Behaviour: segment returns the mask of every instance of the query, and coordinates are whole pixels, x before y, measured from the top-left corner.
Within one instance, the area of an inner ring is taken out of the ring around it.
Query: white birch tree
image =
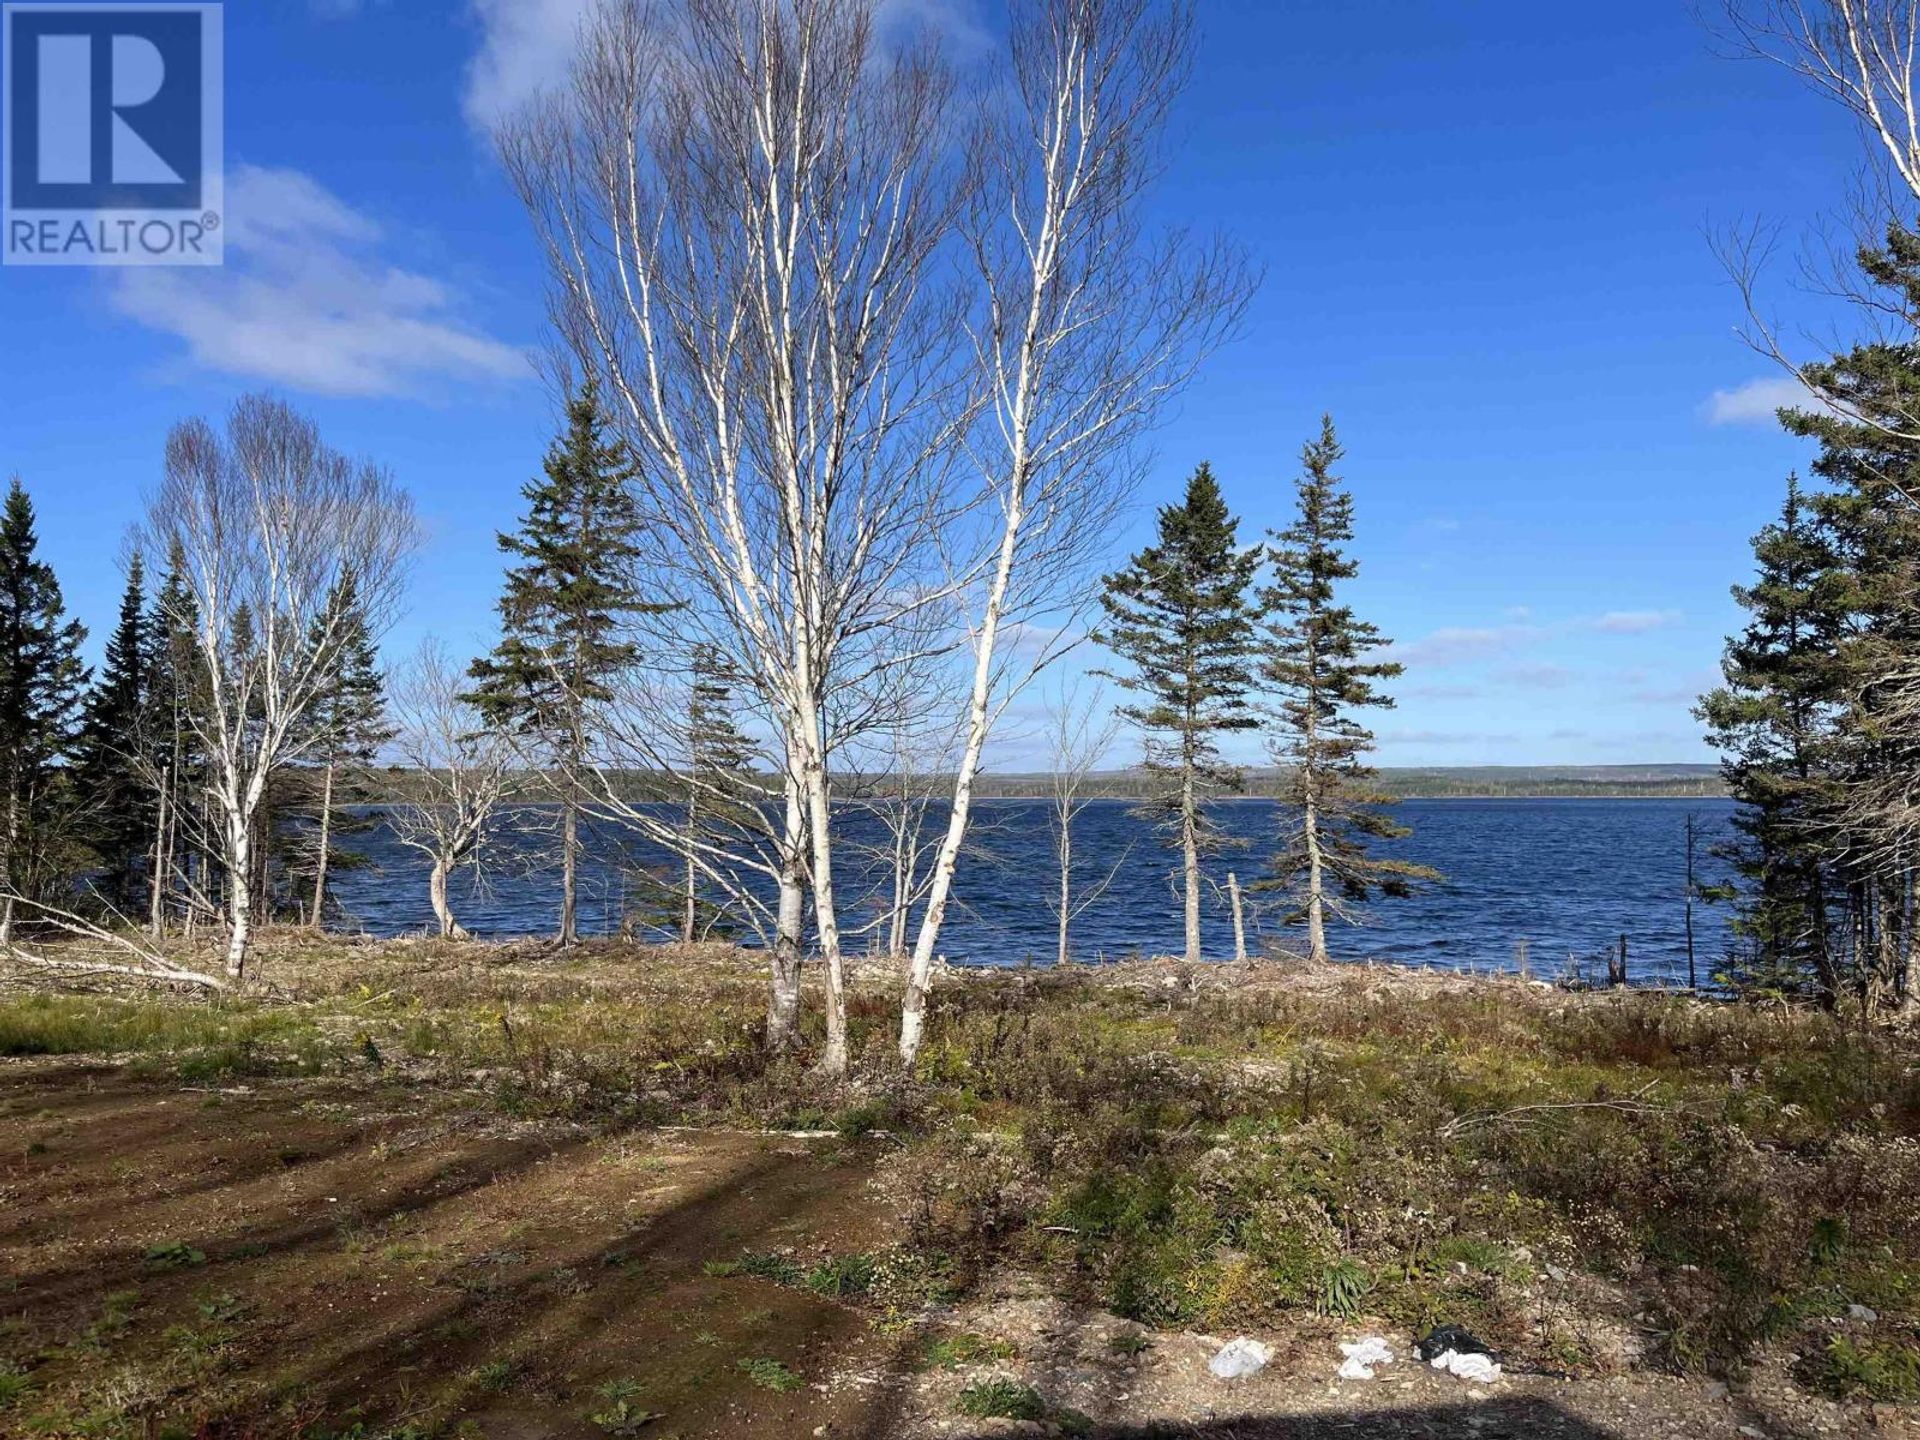
[[[312,748],[318,732],[308,721],[336,675],[343,639],[341,613],[328,602],[350,574],[357,583],[368,633],[377,640],[395,614],[418,533],[411,502],[381,467],[355,461],[325,445],[314,423],[276,399],[255,394],[236,403],[223,436],[199,418],[175,426],[168,439],[163,480],[150,502],[145,528],[149,553],[177,556],[182,586],[167,619],[191,639],[198,674],[188,721],[204,759],[207,788],[218,818],[229,932],[225,965],[229,980],[243,980],[255,922],[251,889],[256,823],[270,777]]]
[[[1178,234],[1152,238],[1143,228],[1142,201],[1160,163],[1159,140],[1171,105],[1185,82],[1192,51],[1192,7],[1149,0],[1014,0],[1010,28],[1011,105],[988,119],[975,146],[986,171],[966,225],[975,296],[968,329],[980,417],[967,436],[989,526],[984,564],[969,555],[954,567],[967,576],[972,674],[965,701],[966,736],[953,786],[947,829],[934,863],[902,1008],[899,1053],[910,1066],[921,1047],[930,979],[972,811],[974,781],[992,728],[1023,687],[1076,637],[1094,588],[1088,561],[1099,554],[1111,516],[1130,493],[1141,461],[1137,443],[1204,354],[1233,329],[1251,290],[1249,271],[1235,249]],[[1056,637],[1008,655],[1003,634],[1022,620],[1029,636],[1049,622]]]
[[[923,603],[934,567],[928,542],[943,526],[952,319],[935,275],[961,191],[950,138],[951,81],[945,65],[924,45],[880,53],[871,0],[687,0],[669,24],[656,24],[640,0],[605,0],[587,21],[567,87],[504,127],[501,152],[548,257],[557,323],[582,365],[599,377],[636,461],[635,488],[652,547],[642,560],[682,605],[658,630],[698,628],[756,693],[777,734],[783,794],[770,1019],[797,1013],[801,920],[810,897],[827,991],[826,1073],[847,1069],[844,983],[833,871],[830,686],[849,680],[844,653]]]
[[[423,642],[394,685],[390,705],[397,732],[391,744],[406,770],[407,797],[387,807],[387,818],[396,840],[427,857],[429,896],[441,938],[464,939],[468,934],[452,911],[448,891],[450,878],[464,868],[478,868],[482,847],[511,780],[514,749],[501,730],[487,727],[477,709],[463,697],[464,668],[453,664],[442,644],[430,639]]]

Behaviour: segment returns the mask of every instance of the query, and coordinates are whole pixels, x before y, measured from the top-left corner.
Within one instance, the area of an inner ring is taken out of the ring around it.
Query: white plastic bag
[[[1394,1356],[1387,1342],[1382,1337],[1367,1337],[1357,1342],[1340,1342],[1340,1348],[1345,1358],[1338,1371],[1339,1378],[1346,1380],[1373,1380],[1375,1366],[1393,1362]]]
[[[1272,1357],[1271,1347],[1259,1341],[1243,1336],[1230,1341],[1210,1360],[1208,1368],[1215,1377],[1229,1380],[1255,1375],[1268,1364]]]
[[[1430,1363],[1433,1368],[1446,1370],[1457,1378],[1479,1384],[1491,1384],[1502,1377],[1501,1366],[1488,1354],[1446,1350],[1435,1356]]]

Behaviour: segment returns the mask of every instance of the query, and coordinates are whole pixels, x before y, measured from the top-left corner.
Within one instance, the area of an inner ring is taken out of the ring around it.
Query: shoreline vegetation
[[[248,992],[216,997],[7,964],[0,977],[0,1127],[8,1208],[1,1225],[0,1431],[57,1436],[423,1437],[539,1433],[996,1435],[1033,1420],[1049,1433],[1144,1434],[1215,1410],[1347,1421],[1391,1395],[1420,1435],[1468,1435],[1467,1416],[1570,1422],[1615,1434],[1863,1433],[1920,1395],[1920,1041],[1854,1013],[1289,960],[1191,965],[1175,960],[936,976],[922,1054],[903,1075],[892,1045],[902,968],[855,959],[847,972],[850,1077],[835,1082],[813,1068],[826,1032],[810,966],[798,1053],[766,1044],[764,960],[723,946],[413,940],[356,943],[275,927],[261,931]],[[1340,1340],[1380,1334],[1404,1357],[1411,1337],[1445,1321],[1499,1349],[1509,1376],[1489,1392],[1403,1362],[1391,1388],[1332,1382]],[[1227,1388],[1204,1369],[1221,1337],[1258,1335],[1279,1357],[1263,1375]]]

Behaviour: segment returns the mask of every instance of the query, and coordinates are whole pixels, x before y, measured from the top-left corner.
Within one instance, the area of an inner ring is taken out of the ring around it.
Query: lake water
[[[1727,836],[1734,803],[1723,799],[1539,799],[1410,799],[1394,809],[1413,834],[1383,851],[1441,869],[1446,880],[1409,899],[1377,902],[1364,909],[1359,927],[1334,926],[1328,940],[1336,958],[1456,969],[1512,968],[1523,940],[1535,974],[1558,975],[1573,957],[1589,962],[1626,935],[1633,981],[1685,981],[1684,822],[1690,812],[1702,823],[1702,880],[1721,874],[1705,847]],[[1058,884],[1045,802],[997,798],[977,804],[976,850],[961,866],[957,907],[944,933],[942,950],[955,963],[1047,963],[1054,954],[1054,920],[1046,902]],[[1179,952],[1184,940],[1171,856],[1123,800],[1092,802],[1075,825],[1076,848],[1088,880],[1115,871],[1114,883],[1073,925],[1074,957],[1086,961]],[[471,932],[487,938],[538,934],[552,929],[557,915],[557,869],[510,863],[533,842],[517,838],[510,820],[494,841],[484,887],[477,893],[464,874],[453,885],[454,909]],[[341,876],[335,893],[351,919],[375,935],[417,934],[432,927],[424,863],[379,827],[352,840],[374,863]],[[580,926],[589,933],[616,933],[637,891],[631,867],[664,861],[623,834],[590,828],[580,904]],[[1209,877],[1223,888],[1229,870],[1246,886],[1258,879],[1276,843],[1280,815],[1272,802],[1246,799],[1217,807],[1221,827],[1246,843],[1208,861]],[[838,859],[843,927],[877,923],[879,878]],[[1726,952],[1726,907],[1695,907],[1695,945],[1703,981]],[[1208,896],[1204,917],[1207,954],[1226,958],[1233,948],[1225,889]],[[1253,898],[1249,944],[1300,940]],[[873,820],[855,816],[846,821],[852,840]]]

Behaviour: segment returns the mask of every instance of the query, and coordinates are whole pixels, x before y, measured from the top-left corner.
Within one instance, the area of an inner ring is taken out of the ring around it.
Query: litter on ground
[[[1243,1336],[1228,1342],[1210,1359],[1208,1368],[1213,1375],[1221,1379],[1243,1378],[1258,1373],[1272,1358],[1271,1347],[1259,1341]]]
[[[1373,1380],[1375,1366],[1392,1362],[1395,1356],[1385,1340],[1379,1337],[1367,1337],[1355,1342],[1340,1342],[1340,1348],[1345,1358],[1338,1371],[1339,1378],[1346,1380]]]

